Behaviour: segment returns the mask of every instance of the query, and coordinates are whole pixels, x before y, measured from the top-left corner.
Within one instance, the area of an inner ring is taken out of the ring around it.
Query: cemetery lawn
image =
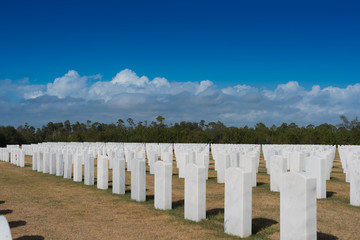
[[[113,195],[111,187],[111,171],[109,171],[109,190],[99,190],[94,186],[86,186],[82,183],[76,183],[69,179],[36,172],[31,170],[31,157],[26,155],[26,167],[22,168],[0,161],[0,215],[4,215],[9,222],[13,238],[18,240],[31,239],[35,240],[46,239],[238,239],[223,232],[224,210],[224,184],[217,184],[213,161],[210,161],[209,179],[207,183],[207,219],[197,223],[192,222],[184,219],[184,180],[178,178],[174,161],[173,192],[173,210],[163,211],[154,209],[154,176],[147,173],[147,202],[139,203],[130,199],[130,174],[126,172],[126,195]],[[318,239],[359,239],[360,233],[360,207],[353,207],[349,205],[349,184],[345,180],[337,152],[330,181],[327,181],[327,199],[317,200],[317,223]],[[262,154],[257,179],[257,187],[253,189],[253,217],[252,230],[253,234],[249,239],[279,239],[280,193],[269,192],[269,177],[266,173],[265,165]]]

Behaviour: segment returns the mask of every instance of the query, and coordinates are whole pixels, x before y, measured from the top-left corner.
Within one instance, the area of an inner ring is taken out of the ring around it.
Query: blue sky
[[[206,120],[211,121],[221,120],[229,125],[242,126],[263,122],[269,125],[290,122],[301,124],[339,123],[339,114],[345,114],[351,118],[360,115],[360,67],[360,14],[360,3],[356,1],[57,1],[1,1],[0,10],[0,125],[17,125],[27,123],[38,126],[51,121],[69,120],[114,122],[118,119],[131,117],[137,120],[152,120],[161,113],[169,122]],[[145,109],[144,103],[152,104]]]

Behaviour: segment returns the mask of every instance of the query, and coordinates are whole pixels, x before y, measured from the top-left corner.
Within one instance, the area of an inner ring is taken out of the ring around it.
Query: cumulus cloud
[[[166,80],[168,79],[157,77],[153,79],[150,83],[152,85],[156,88],[158,89],[163,87],[166,88],[170,88],[170,83]]]
[[[90,76],[80,76],[79,73],[73,70],[70,70],[63,76],[55,79],[53,83],[48,83],[47,86],[46,93],[47,95],[56,96],[61,99],[67,97],[86,98],[88,86],[87,81],[92,78],[93,79],[100,79],[101,77],[100,75]]]
[[[213,85],[213,82],[212,82],[208,80],[203,80],[205,81],[201,81],[198,87],[196,92],[194,93],[197,94],[201,93],[205,91]]]
[[[146,87],[149,83],[149,80],[146,76],[138,77],[137,74],[129,69],[125,69],[118,73],[116,75],[112,80],[111,82],[114,84],[117,84],[121,85],[125,87],[133,86],[137,87],[142,88]]]
[[[69,71],[46,85],[31,84],[27,78],[15,81],[8,79],[0,80],[0,122],[10,124],[23,124],[27,121],[31,124],[38,125],[53,121],[63,121],[67,119],[74,121],[84,121],[88,120],[104,122],[116,122],[119,117],[124,119],[131,117],[135,120],[152,120],[159,115],[165,116],[167,120],[173,122],[184,121],[198,121],[202,119],[209,121],[221,121],[229,125],[241,126],[245,125],[253,125],[260,122],[270,125],[285,122],[294,122],[298,124],[318,124],[326,122],[335,124],[339,122],[339,115],[344,114],[350,117],[360,116],[360,83],[341,88],[332,86],[322,88],[316,84],[308,91],[295,80],[280,84],[273,89],[263,89],[239,83],[223,88],[218,88],[211,80],[205,80],[198,82],[181,82],[169,81],[162,76],[151,79],[145,76],[138,76],[133,70],[125,69],[117,73],[110,81],[102,80],[101,75],[89,76],[81,75],[73,69]]]
[[[288,83],[284,84],[279,84],[275,90],[274,91],[268,90],[266,90],[263,92],[266,97],[273,100],[278,99],[278,100],[283,99],[285,99],[291,97],[295,95],[302,95],[305,90],[299,85],[297,81],[289,81]]]

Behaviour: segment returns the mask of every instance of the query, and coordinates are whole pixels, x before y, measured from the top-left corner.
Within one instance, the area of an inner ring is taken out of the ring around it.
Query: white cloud
[[[150,83],[152,85],[156,87],[154,88],[160,88],[164,87],[169,88],[171,87],[169,82],[166,80],[168,79],[157,77],[153,79]]]
[[[121,71],[110,81],[114,84],[118,84],[125,87],[131,86],[140,87],[145,87],[149,84],[149,80],[146,76],[138,77],[136,73],[129,69],[126,69]]]
[[[358,83],[354,85],[349,85],[345,88],[341,88],[335,87],[330,86],[323,89],[323,92],[328,94],[332,97],[330,98],[342,100],[347,99],[352,96],[359,96],[360,92],[360,84]]]
[[[250,92],[256,92],[259,90],[256,88],[254,88],[250,86],[244,84],[244,85],[239,84],[233,87],[229,87],[222,89],[222,91],[224,94],[231,95],[235,95],[242,96]]]
[[[198,87],[196,92],[194,93],[197,94],[201,93],[205,91],[212,86],[213,86],[213,82],[212,82],[208,80],[203,80],[205,81],[201,81]]]
[[[101,99],[107,101],[120,94],[127,93],[138,93],[154,95],[174,95],[179,94],[182,92],[188,92],[195,95],[206,92],[208,90],[213,86],[212,82],[208,80],[201,81],[200,83],[194,82],[170,82],[165,78],[157,77],[150,81],[146,76],[139,77],[136,73],[128,69],[125,69],[116,74],[116,76],[110,81],[99,81],[90,86],[88,90],[88,99]]]
[[[315,96],[318,95],[321,89],[319,85],[316,85],[312,86],[311,92],[310,90],[307,94],[311,96]]]
[[[53,83],[48,83],[47,86],[46,94],[59,97],[60,98],[69,97],[67,96],[84,98],[86,95],[87,83],[88,77],[86,76],[80,77],[80,76],[77,71],[71,70],[62,77],[56,78]]]
[[[44,85],[30,84],[28,78],[18,80],[14,81],[10,79],[8,79],[0,80],[0,96],[6,97],[13,101],[15,100],[22,99],[27,99],[34,98],[38,97],[42,95],[42,92],[45,87]]]
[[[146,76],[139,77],[135,72],[128,69],[125,69],[116,74],[116,76],[110,81],[100,81],[96,82],[88,88],[88,94],[87,99],[101,99],[107,102],[117,95],[125,93],[132,93],[155,94],[162,94],[168,91],[171,87],[171,86],[167,79],[159,77],[154,78],[151,82]]]
[[[34,91],[32,92],[24,93],[24,99],[32,99],[37,98],[44,95],[45,94],[41,91]]]
[[[255,87],[240,83],[224,88],[218,88],[211,80],[181,82],[169,81],[162,77],[156,77],[151,80],[145,76],[140,77],[133,71],[126,69],[121,71],[110,81],[101,80],[101,75],[89,76],[81,76],[76,70],[71,70],[61,77],[46,85],[31,84],[28,79],[13,81],[8,79],[0,80],[0,103],[11,103],[11,108],[3,106],[0,110],[0,121],[4,121],[6,115],[8,120],[12,114],[17,114],[16,118],[28,121],[63,121],[71,118],[75,121],[85,121],[89,119],[93,121],[116,122],[119,117],[125,118],[130,117],[140,120],[151,120],[158,115],[162,115],[172,122],[184,120],[197,121],[203,119],[207,121],[222,121],[227,124],[240,126],[245,124],[250,125],[260,122],[270,125],[285,122],[294,122],[301,124],[339,123],[339,114],[344,114],[350,117],[360,116],[360,82],[343,88],[330,86],[323,88],[315,84],[310,90],[304,89],[297,81],[291,81],[279,85],[274,89],[268,89],[260,90]]]
[[[294,95],[298,95],[304,92],[304,89],[299,85],[297,81],[289,81],[288,83],[284,84],[279,84],[277,87],[274,91],[268,90],[264,90],[263,92],[265,97],[266,97],[273,100],[278,99],[283,99],[294,96]]]

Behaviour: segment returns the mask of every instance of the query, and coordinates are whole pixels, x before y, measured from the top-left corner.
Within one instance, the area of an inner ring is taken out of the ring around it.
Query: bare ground
[[[11,227],[13,238],[20,240],[30,239],[34,240],[47,239],[209,239],[236,238],[223,233],[224,209],[224,184],[217,184],[213,161],[211,161],[209,176],[207,183],[207,219],[197,224],[184,219],[184,180],[178,178],[176,168],[174,168],[173,185],[173,210],[163,211],[153,209],[154,176],[147,173],[147,200],[144,204],[130,200],[130,173],[126,174],[126,195],[112,195],[111,190],[111,171],[109,171],[109,190],[99,190],[94,186],[86,186],[82,183],[76,183],[69,179],[36,172],[31,170],[31,157],[26,156],[26,168],[19,168],[8,163],[0,162],[0,215],[5,215]],[[338,154],[336,154],[331,180],[327,182],[327,199],[317,201],[317,219],[318,239],[359,239],[360,233],[360,207],[353,207],[349,205],[349,184],[344,182],[345,176],[342,172]],[[269,177],[266,173],[265,164],[261,155],[259,172],[257,179],[258,186],[253,189],[253,235],[248,239],[279,239],[280,195],[269,191]]]

